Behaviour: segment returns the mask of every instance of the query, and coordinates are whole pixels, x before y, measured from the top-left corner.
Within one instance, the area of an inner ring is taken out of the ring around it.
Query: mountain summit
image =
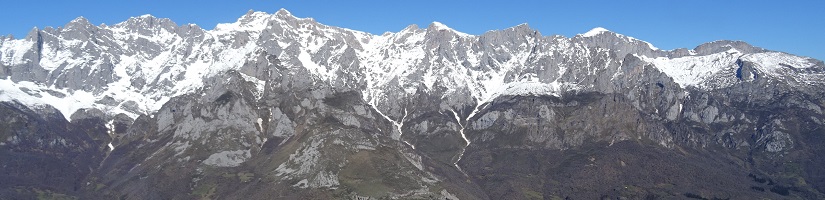
[[[379,35],[321,24],[310,18],[300,18],[283,9],[273,14],[251,11],[232,23],[218,24],[212,31],[147,15],[109,26],[94,26],[80,16],[63,27],[34,29],[24,39],[0,38],[0,142],[0,163],[11,163],[0,168],[1,183],[0,196],[25,199],[44,193],[55,197],[157,199],[273,199],[407,198],[474,199],[635,198],[823,198],[825,190],[825,160],[816,155],[824,153],[825,65],[822,61],[759,48],[740,41],[715,41],[690,49],[661,50],[644,41],[599,28],[571,37],[545,36],[525,24],[480,35],[464,34],[436,21],[423,29],[412,25],[398,32]]]

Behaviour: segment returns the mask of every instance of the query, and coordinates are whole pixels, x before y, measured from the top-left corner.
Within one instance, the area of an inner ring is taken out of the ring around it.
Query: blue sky
[[[0,13],[0,35],[12,34],[21,39],[32,27],[61,26],[79,16],[83,16],[95,24],[112,24],[123,21],[132,16],[147,14],[171,19],[179,24],[193,23],[210,30],[218,23],[233,22],[250,9],[272,13],[283,7],[299,17],[312,17],[321,23],[379,34],[387,31],[396,32],[411,24],[425,26],[434,21],[439,21],[459,31],[476,35],[491,30],[501,29],[525,23],[545,35],[560,34],[568,37],[599,27],[647,41],[662,49],[692,48],[702,43],[717,40],[740,40],[765,48],[825,60],[825,1],[816,0],[804,1],[742,1],[738,0],[656,1],[649,0],[627,1],[465,1],[461,0],[445,1],[375,1],[253,0],[236,2],[205,0],[162,1],[158,0],[130,1],[98,1],[82,0],[60,1],[19,1],[3,1]]]

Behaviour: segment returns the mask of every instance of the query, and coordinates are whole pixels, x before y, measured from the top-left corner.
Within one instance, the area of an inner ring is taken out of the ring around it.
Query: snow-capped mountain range
[[[132,18],[118,24],[94,26],[81,17],[57,28],[33,29],[24,39],[0,38],[0,101],[16,101],[30,106],[51,105],[68,118],[80,108],[97,108],[111,116],[122,113],[134,118],[142,114],[151,115],[172,97],[194,92],[205,85],[204,80],[222,72],[233,70],[241,71],[247,80],[258,84],[259,94],[263,92],[265,78],[272,75],[249,67],[248,63],[260,62],[260,54],[266,54],[263,59],[274,59],[291,70],[267,73],[306,73],[317,84],[325,84],[342,91],[353,90],[361,92],[366,101],[385,113],[388,119],[402,119],[403,112],[400,100],[419,92],[439,96],[447,101],[441,105],[443,110],[459,110],[467,106],[476,107],[501,95],[559,95],[573,91],[614,91],[611,81],[624,73],[620,68],[625,56],[636,57],[665,74],[681,87],[707,91],[736,86],[739,82],[764,78],[773,84],[786,85],[792,88],[816,88],[825,84],[822,61],[754,47],[741,42],[720,41],[704,44],[694,49],[661,50],[646,42],[599,28],[569,38],[557,35],[545,36],[523,24],[508,29],[492,31],[477,36],[459,32],[435,21],[425,28],[412,25],[398,32],[379,35],[321,24],[310,18],[298,18],[283,9],[273,14],[251,11],[233,23],[219,24],[212,30],[205,30],[193,24],[178,25],[168,19],[162,19],[147,15]]]
[[[378,35],[320,24],[311,18],[298,18],[283,9],[273,14],[250,11],[233,23],[219,24],[212,31],[145,15],[113,25],[93,25],[81,16],[62,27],[35,29],[22,39],[0,37],[0,180],[0,196],[19,199],[61,194],[82,199],[554,199],[626,198],[631,199],[727,198],[734,197],[823,199],[825,190],[823,137],[825,128],[825,65],[822,61],[759,48],[740,41],[714,41],[689,49],[662,50],[645,41],[598,28],[571,37],[543,35],[525,24],[472,36],[435,21],[424,28],[413,24],[397,32]]]

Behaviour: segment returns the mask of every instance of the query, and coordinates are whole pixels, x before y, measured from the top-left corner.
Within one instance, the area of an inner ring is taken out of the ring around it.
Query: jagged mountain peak
[[[632,45],[642,44],[644,46],[649,49],[642,54],[650,55],[652,51],[659,51],[659,49],[648,42],[628,36],[614,32],[602,27],[596,27],[587,32],[581,34],[577,34],[574,38],[579,38],[585,40],[598,42],[603,44],[598,44],[599,46],[610,49],[614,46],[621,45],[617,43],[626,43]],[[633,51],[639,51],[638,49]]]
[[[258,11],[250,10],[249,11],[238,19],[238,21],[250,21],[261,18],[269,18],[273,16],[273,15],[262,11]],[[290,15],[283,15],[286,16],[292,16]],[[277,16],[279,14],[273,14]]]
[[[291,12],[284,8],[280,8],[275,14],[277,15],[288,16],[293,16]]]
[[[145,14],[138,17],[131,17],[125,21],[118,23],[113,26],[117,27],[121,27],[129,29],[142,28],[151,28],[158,27],[169,28],[173,28],[179,26],[175,22],[168,18],[159,18],[149,14]]]
[[[534,30],[529,24],[525,22],[509,28],[508,29],[525,30]]]
[[[420,30],[419,26],[416,24],[410,24],[400,31],[398,32],[407,32]],[[392,33],[391,31],[390,33]]]
[[[68,26],[70,24],[83,24],[83,25],[87,24],[91,24],[88,20],[88,19],[83,16],[80,16],[70,21],[66,26]]]
[[[513,39],[521,39],[526,36],[536,38],[540,38],[541,34],[536,30],[531,27],[526,23],[521,24],[500,30],[493,30],[485,32],[482,36],[493,35],[504,35],[501,37],[510,37]]]
[[[697,55],[707,55],[716,53],[723,52],[733,49],[743,53],[756,53],[768,51],[762,48],[754,46],[748,43],[743,41],[727,40],[719,40],[715,41],[704,43],[697,46],[692,50]]]
[[[430,23],[427,28],[427,31],[445,31],[449,32],[454,33],[459,36],[464,37],[469,37],[472,35],[461,32],[460,32],[452,28],[451,28],[441,22],[435,21],[431,23]]]
[[[591,37],[605,33],[609,33],[612,32],[607,29],[602,27],[595,27],[587,32],[580,34],[579,35],[583,37]]]
[[[42,30],[38,27],[33,27],[26,35],[24,39],[28,41],[36,41],[39,35],[39,32]]]
[[[253,9],[251,9],[247,11],[244,15],[245,16],[251,15],[255,13],[256,11]]]
[[[247,32],[251,31],[257,33],[262,31],[271,25],[280,26],[300,26],[300,24],[308,22],[316,25],[320,25],[311,18],[299,18],[293,15],[287,10],[283,8],[272,14],[266,12],[250,10],[244,15],[239,18],[235,23],[222,23],[217,25],[211,32],[218,34],[225,34],[238,31],[243,31]],[[270,23],[274,21],[275,23]]]
[[[264,11],[257,11],[253,9],[248,10],[245,14],[238,19],[238,21],[253,21],[257,19],[265,18],[269,18],[292,19],[296,19],[299,17],[294,16],[291,12],[284,8],[282,8],[277,11],[271,14]]]
[[[89,20],[82,16],[79,17],[71,21],[65,25],[64,26],[61,30],[62,31],[69,31],[84,30],[88,30],[92,29],[97,28],[97,27],[88,21]]]
[[[455,30],[442,23],[437,21],[434,21],[430,23],[427,28],[429,30],[438,31],[442,30],[451,31],[455,31]]]
[[[205,31],[196,26],[181,29],[169,19],[146,15],[131,18],[112,27],[105,27],[116,32],[113,43],[103,45],[119,44],[113,47],[85,46],[103,51],[107,48],[121,49],[128,56],[136,54],[141,56],[124,60],[130,62],[110,63],[116,68],[139,69],[144,76],[138,79],[125,72],[117,76],[140,80],[136,92],[146,92],[144,84],[171,85],[177,81],[191,81],[193,85],[199,85],[202,78],[224,70],[237,69],[252,57],[245,53],[264,51],[271,54],[282,54],[278,59],[286,65],[303,68],[326,81],[359,80],[365,77],[350,77],[346,74],[360,74],[376,83],[366,88],[379,87],[387,80],[397,80],[406,91],[413,91],[422,81],[428,90],[438,87],[446,87],[452,92],[469,88],[473,98],[489,100],[505,90],[495,86],[508,84],[527,74],[538,78],[524,82],[539,80],[545,85],[560,79],[559,83],[576,81],[561,79],[568,72],[588,65],[599,56],[586,54],[584,47],[598,47],[617,52],[620,58],[627,54],[636,54],[651,62],[656,58],[665,57],[675,58],[674,53],[659,50],[646,42],[598,27],[572,38],[543,39],[538,32],[525,23],[501,30],[489,31],[477,37],[457,31],[439,22],[433,22],[424,30],[413,24],[398,32],[379,36],[357,31],[323,25],[309,18],[297,18],[284,8],[273,14],[251,10],[233,23],[218,24],[213,31]],[[48,59],[49,63],[37,63],[49,70],[81,66],[94,68],[93,59],[75,59],[71,56],[85,55],[83,52],[74,52],[58,59]],[[697,47],[681,56],[719,53],[726,44],[740,49],[756,48],[745,43],[717,41]],[[157,93],[151,102],[152,106],[142,105],[139,113],[152,112],[148,107],[157,108],[164,100]],[[14,60],[21,60],[26,45],[32,46],[37,43],[21,43]],[[567,66],[552,59],[571,60],[582,66]],[[132,46],[133,41],[143,38],[153,43],[140,46]],[[91,25],[85,18],[78,18],[68,24]],[[121,60],[120,52],[107,52],[112,60]],[[165,88],[166,93],[174,93],[187,90]],[[39,34],[36,28],[30,35],[30,41],[37,40],[31,34]],[[354,67],[373,72],[353,72]],[[186,72],[193,69],[206,72],[198,74]],[[707,75],[687,73],[687,76],[695,77]],[[563,66],[553,68],[559,72],[546,70],[551,66]],[[138,31],[136,35],[117,35]],[[344,60],[353,66],[341,66]],[[739,50],[744,53],[758,51]],[[8,66],[16,64],[4,63]]]
[[[443,23],[436,21],[433,22],[432,21],[428,27],[428,29],[439,30],[454,30]]]
[[[577,37],[588,38],[611,37],[616,37],[633,41],[645,42],[643,41],[635,38],[622,34],[615,32],[603,27],[595,27],[584,33],[578,34],[573,37]]]

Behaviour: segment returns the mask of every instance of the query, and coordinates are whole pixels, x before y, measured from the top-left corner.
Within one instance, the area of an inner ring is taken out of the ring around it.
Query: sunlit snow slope
[[[132,18],[118,24],[93,26],[84,18],[76,19],[62,27],[34,29],[23,39],[0,38],[0,101],[15,101],[32,106],[50,105],[58,109],[68,119],[77,109],[96,108],[111,116],[122,113],[134,118],[142,114],[152,114],[172,97],[195,92],[205,86],[205,79],[232,69],[245,72],[245,78],[259,85],[259,93],[263,93],[264,76],[244,67],[248,63],[258,62],[259,54],[266,54],[265,59],[277,59],[281,65],[305,70],[317,84],[327,84],[343,90],[359,90],[366,101],[385,113],[390,120],[402,118],[401,100],[416,93],[439,95],[447,101],[441,105],[444,110],[454,110],[468,106],[477,108],[482,104],[502,95],[561,95],[570,91],[606,91],[599,83],[623,75],[619,67],[626,57],[637,57],[664,73],[681,86],[707,90],[730,87],[741,81],[751,81],[754,76],[742,77],[742,67],[750,62],[753,74],[805,88],[823,84],[822,61],[769,51],[738,43],[721,41],[705,44],[693,50],[680,49],[668,51],[659,50],[649,43],[600,28],[569,38],[561,36],[543,36],[525,24],[476,36],[459,32],[435,21],[425,28],[412,25],[398,32],[378,35],[320,24],[310,18],[297,18],[284,9],[276,13],[250,12],[233,23],[220,24],[213,30],[204,30],[196,25],[178,25],[168,19],[161,19],[148,15]],[[293,71],[279,71],[274,73],[297,73]],[[607,77],[601,76],[606,72],[612,73]]]

